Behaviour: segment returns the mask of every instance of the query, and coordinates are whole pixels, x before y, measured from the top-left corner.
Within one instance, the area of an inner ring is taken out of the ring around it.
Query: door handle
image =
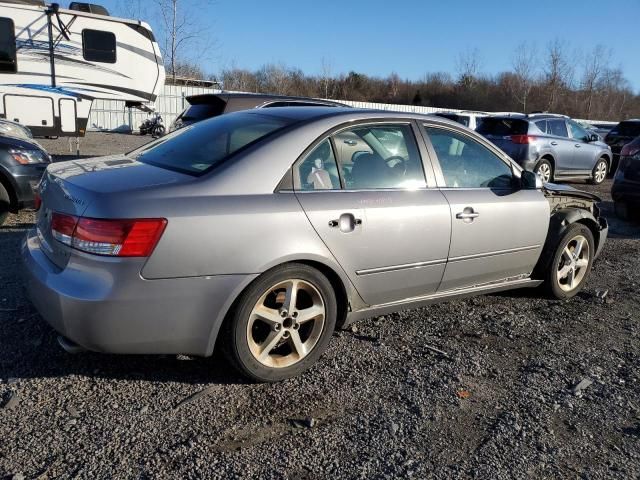
[[[475,210],[471,207],[466,207],[463,211],[456,214],[456,218],[462,220],[466,223],[470,223],[474,221],[474,219],[479,217],[480,215],[479,213],[474,211]]]
[[[355,230],[356,226],[362,225],[362,220],[354,217],[354,215],[349,213],[345,213],[340,216],[339,219],[331,220],[327,223],[330,228],[339,228],[342,233],[349,233]]]
[[[558,144],[558,142],[554,141],[553,141],[549,143],[553,146],[557,146]]]
[[[575,144],[576,149],[577,148],[581,148],[581,145],[579,144]]]
[[[348,145],[351,146],[355,146],[357,143],[357,141],[353,140],[344,140],[343,142]]]

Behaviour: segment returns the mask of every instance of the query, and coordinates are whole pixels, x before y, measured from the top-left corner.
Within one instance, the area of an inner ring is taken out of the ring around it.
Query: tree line
[[[308,75],[298,69],[281,64],[268,64],[256,70],[237,68],[224,69],[217,78],[226,90],[231,90],[317,97],[330,99],[417,105],[446,108],[487,111],[524,112],[545,111],[564,114],[577,118],[615,121],[640,115],[640,96],[636,94],[620,68],[611,64],[611,51],[600,45],[585,54],[571,50],[562,41],[554,40],[540,53],[534,45],[523,43],[514,50],[510,70],[493,75],[482,74],[480,53],[476,50],[459,55],[456,74],[440,72],[429,73],[419,80],[404,79],[396,72],[384,78],[371,76],[353,71],[343,74],[333,75],[329,64],[323,61],[320,74]]]

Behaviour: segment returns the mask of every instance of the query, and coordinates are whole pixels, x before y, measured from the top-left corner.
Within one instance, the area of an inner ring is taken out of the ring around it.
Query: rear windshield
[[[629,137],[633,137],[640,136],[640,122],[620,122],[611,132],[611,134]]]
[[[129,156],[141,162],[164,168],[194,175],[199,175],[206,172],[241,150],[280,130],[294,123],[294,120],[263,114],[257,114],[240,112],[216,117],[177,131],[130,153]]]
[[[180,115],[180,119],[187,121],[199,121],[216,116],[220,115],[224,112],[225,104],[224,102],[213,104],[199,104],[191,105]]]
[[[477,132],[483,135],[505,136],[516,135],[523,135],[528,133],[528,122],[520,119],[485,117],[477,130]]]

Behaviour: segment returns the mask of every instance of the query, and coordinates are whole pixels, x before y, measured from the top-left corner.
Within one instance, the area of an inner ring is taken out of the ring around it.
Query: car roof
[[[345,117],[346,121],[352,120],[383,119],[387,118],[391,120],[404,119],[410,119],[435,121],[459,128],[460,124],[452,120],[442,117],[429,114],[372,109],[367,109],[348,107],[288,107],[275,107],[267,109],[257,109],[245,110],[238,113],[275,116],[299,121],[307,123],[316,120],[334,117]]]

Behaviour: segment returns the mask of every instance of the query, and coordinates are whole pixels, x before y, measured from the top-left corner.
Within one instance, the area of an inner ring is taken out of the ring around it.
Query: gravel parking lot
[[[31,211],[12,216],[0,234],[0,478],[363,478],[427,477],[444,478],[639,478],[640,468],[640,225],[621,222],[611,216],[610,180],[598,188],[577,182],[574,186],[601,194],[612,234],[583,292],[568,302],[546,300],[536,291],[519,291],[454,302],[363,321],[348,330],[336,333],[323,359],[304,376],[273,385],[248,384],[234,374],[221,358],[118,356],[91,354],[68,355],[58,347],[54,331],[43,322],[24,295],[19,258],[20,241],[34,220]],[[81,142],[83,156],[122,152],[148,141],[149,137],[92,133]],[[59,159],[70,159],[67,139],[41,141]]]

